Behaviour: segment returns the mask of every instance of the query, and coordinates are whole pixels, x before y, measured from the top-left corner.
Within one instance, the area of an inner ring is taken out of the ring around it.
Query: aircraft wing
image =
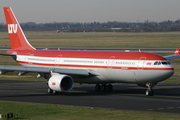
[[[174,54],[175,55],[163,56],[163,57],[168,60],[170,60],[180,58],[179,48],[177,48]]]
[[[0,53],[0,55],[9,56],[17,56],[13,54]]]
[[[50,71],[57,73],[64,74],[74,75],[89,76],[90,74],[91,73],[87,71],[89,70],[77,69],[66,69],[54,68],[38,67],[32,67],[16,66],[0,65],[0,70],[3,71],[16,71],[25,72],[29,72],[44,73],[50,73]]]
[[[170,60],[180,58],[180,55],[172,55],[168,56],[164,56],[165,59]]]

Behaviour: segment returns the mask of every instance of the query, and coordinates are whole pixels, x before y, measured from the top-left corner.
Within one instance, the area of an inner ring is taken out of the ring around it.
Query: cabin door
[[[111,56],[108,61],[107,68],[111,68],[110,69],[112,68],[113,61],[115,57],[116,56]]]
[[[137,69],[139,70],[143,70],[146,58],[147,57],[141,57],[138,62],[138,65]]]
[[[55,61],[55,66],[59,66],[60,64],[60,62],[62,55],[58,55]]]

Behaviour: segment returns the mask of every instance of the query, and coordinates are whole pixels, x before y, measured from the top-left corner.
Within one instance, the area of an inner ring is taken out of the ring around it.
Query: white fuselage
[[[91,58],[82,58],[66,57],[63,55],[58,55],[55,57],[36,56],[36,55],[32,53],[29,53],[25,55],[17,55],[17,62],[18,62],[24,66],[48,67],[58,68],[75,69],[85,69],[89,71],[89,73],[92,73],[92,76],[88,77],[74,77],[74,82],[81,83],[102,83],[106,82],[108,83],[119,82],[134,83],[138,84],[151,83],[156,83],[158,82],[166,79],[173,75],[174,71],[173,67],[170,63],[165,60],[147,60],[146,57],[140,57],[139,60],[117,59],[116,60],[117,56],[110,56],[109,59]],[[157,64],[155,63],[160,62]]]

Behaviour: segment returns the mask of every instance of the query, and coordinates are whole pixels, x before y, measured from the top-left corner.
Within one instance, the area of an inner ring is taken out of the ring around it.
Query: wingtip
[[[177,48],[174,54],[175,55],[180,55],[179,50],[179,48]]]

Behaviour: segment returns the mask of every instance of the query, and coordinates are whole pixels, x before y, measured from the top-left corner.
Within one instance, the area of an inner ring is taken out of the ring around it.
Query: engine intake
[[[56,73],[52,73],[52,75],[49,80],[48,83],[49,88],[55,91],[62,92],[68,92],[73,88],[73,84],[74,84],[73,80],[70,76]]]

